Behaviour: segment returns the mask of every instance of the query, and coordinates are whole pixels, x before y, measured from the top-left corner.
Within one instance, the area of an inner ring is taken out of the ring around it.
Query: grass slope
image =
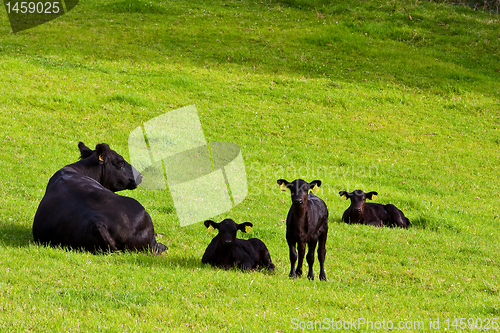
[[[430,331],[430,320],[439,320],[443,332],[446,319],[499,317],[499,184],[500,104],[499,17],[469,8],[424,1],[243,1],[87,1],[56,21],[12,35],[5,14],[0,19],[0,167],[4,175],[0,181],[0,327],[6,331],[102,332],[171,331],[286,332],[309,321],[331,319],[335,322],[365,317],[373,321],[411,321],[404,331]],[[232,141],[241,147],[248,173],[249,195],[240,205],[216,219],[228,218],[255,223],[251,234],[239,237],[260,237],[267,245],[278,270],[273,274],[219,270],[202,266],[200,257],[212,237],[201,224],[180,228],[169,192],[139,189],[121,193],[138,199],[151,214],[161,241],[171,247],[169,253],[156,257],[131,252],[97,255],[36,246],[31,239],[32,219],[51,174],[78,158],[77,141],[92,145],[104,141],[126,157],[129,131],[155,116],[192,103],[197,106],[207,141]],[[275,185],[278,178],[324,181],[320,194],[330,209],[330,222],[326,264],[328,282],[288,279],[289,264],[284,222],[291,199]],[[348,203],[339,199],[338,190],[378,190],[377,202],[397,204],[413,223],[412,229],[398,230],[345,225],[339,220]],[[350,331],[372,331],[363,326]]]

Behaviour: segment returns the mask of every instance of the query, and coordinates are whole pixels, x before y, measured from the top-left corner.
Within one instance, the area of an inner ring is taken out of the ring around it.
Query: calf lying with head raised
[[[410,221],[404,216],[403,212],[393,205],[391,204],[384,205],[375,203],[366,203],[366,199],[374,200],[377,196],[377,192],[373,192],[366,193],[361,190],[356,190],[350,193],[345,191],[340,191],[339,194],[345,200],[350,199],[351,203],[350,207],[346,209],[342,217],[343,221],[350,224],[365,224],[380,227],[384,225],[392,227],[398,226],[396,227],[406,228],[410,225]]]
[[[142,179],[142,175],[105,143],[98,144],[95,150],[88,149],[81,141],[78,146],[81,154],[81,161],[65,166],[53,175],[49,181],[45,194],[40,203],[34,218],[33,229],[34,240],[45,245],[61,246],[91,251],[144,250],[159,253],[167,249],[165,245],[156,242],[152,220],[142,205],[134,199],[117,195],[114,192],[126,189],[135,189]]]
[[[292,204],[287,216],[286,223],[286,237],[289,248],[289,253],[291,265],[289,276],[295,278],[302,275],[302,268],[306,244],[308,245],[307,261],[309,267],[308,278],[314,280],[313,266],[314,262],[314,253],[317,243],[319,242],[317,253],[320,265],[320,280],[326,280],[326,274],[324,270],[324,264],[326,252],[326,244],[328,228],[328,210],[325,202],[313,194],[308,192],[316,186],[321,186],[321,181],[317,180],[310,183],[300,179],[289,182],[280,178],[277,182],[283,190],[289,189],[291,193]],[[295,265],[297,258],[296,245],[298,248],[298,262],[296,270]]]
[[[204,223],[209,230],[212,228],[219,231],[218,235],[214,237],[208,246],[202,258],[202,263],[226,269],[234,267],[239,267],[252,270],[263,267],[269,270],[274,270],[275,266],[272,262],[268,249],[262,241],[256,238],[252,238],[247,240],[235,238],[238,230],[245,233],[249,232],[253,226],[251,222],[246,222],[239,224],[230,219],[226,219],[219,223],[207,219]]]

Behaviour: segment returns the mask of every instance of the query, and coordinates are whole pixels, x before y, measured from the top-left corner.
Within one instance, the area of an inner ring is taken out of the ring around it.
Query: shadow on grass
[[[202,268],[206,266],[201,262],[201,258],[187,257],[177,257],[171,256],[173,257],[169,257],[168,264],[175,267],[186,268]]]
[[[0,242],[6,246],[15,247],[25,247],[29,245],[29,244],[33,242],[32,229],[31,227],[27,227],[22,225],[0,223]]]
[[[433,231],[446,230],[451,231],[456,233],[460,233],[460,228],[451,224],[444,220],[438,220],[432,219],[425,216],[421,216],[413,219],[409,222],[411,222],[410,228],[411,227],[418,229],[424,229]]]
[[[168,261],[168,265],[172,267],[181,268],[200,268],[208,270],[219,271],[217,270],[225,271],[223,268],[211,266],[210,264],[203,264],[201,260],[201,256],[200,258],[189,257],[191,258],[183,257],[171,257]],[[240,267],[234,267],[227,270],[232,271],[243,273],[257,272],[268,275],[272,275],[276,273],[276,270],[270,271],[264,268],[261,268],[254,271],[250,270],[243,269]]]
[[[160,255],[145,252],[131,251],[104,252],[100,251],[97,255],[106,256],[110,256],[114,262],[147,267],[185,268],[202,268],[201,258],[181,256],[176,256],[168,251]]]
[[[343,219],[340,218],[329,218],[329,224],[346,225],[346,226],[357,227],[366,224],[351,223],[347,223],[341,220]],[[417,227],[413,222],[413,220],[411,220],[409,225],[408,228],[409,229],[416,227],[418,228],[416,229],[424,229],[420,227]],[[394,226],[392,227],[384,225],[383,228],[391,228],[398,229],[398,227]],[[378,227],[367,225],[366,225],[374,228],[378,228]]]

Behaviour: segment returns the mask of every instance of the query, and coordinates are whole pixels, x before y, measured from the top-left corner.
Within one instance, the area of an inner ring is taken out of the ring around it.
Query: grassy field
[[[350,1],[302,0],[230,1],[86,0],[62,17],[41,26],[15,34],[11,33],[6,13],[0,16],[0,168],[4,176],[0,181],[0,331],[25,332],[273,332],[316,331],[309,322],[322,321],[322,329],[360,318],[374,322],[375,327],[345,324],[350,332],[390,331],[389,320],[398,331],[498,331],[500,323],[499,243],[500,199],[500,17],[492,13],[428,1]],[[201,223],[180,228],[169,191],[139,189],[120,193],[138,199],[152,216],[159,240],[169,246],[169,252],[158,257],[134,253],[93,254],[38,246],[32,241],[32,220],[50,177],[60,168],[79,159],[77,144],[80,140],[91,147],[103,141],[127,158],[129,132],[155,116],[195,103],[208,142],[225,141],[240,145],[245,162],[249,187],[247,199],[214,221],[229,217],[238,222],[250,221],[255,225],[251,233],[241,238],[258,237],[266,243],[277,268],[274,273],[217,270],[200,264],[203,253],[212,236]],[[285,238],[285,218],[290,205],[289,193],[280,192],[276,179],[321,179],[324,185],[318,195],[327,203],[330,215],[326,262],[327,282],[289,279],[288,249]],[[339,220],[349,204],[337,195],[340,190],[378,191],[377,203],[395,203],[413,223],[408,230],[346,225]],[[460,317],[467,326],[473,321],[477,328],[460,328]]]

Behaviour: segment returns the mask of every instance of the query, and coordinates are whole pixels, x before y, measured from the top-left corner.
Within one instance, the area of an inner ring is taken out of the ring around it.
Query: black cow
[[[246,233],[249,232],[253,225],[249,222],[245,222],[240,224],[235,223],[232,219],[226,219],[219,223],[207,219],[204,223],[207,228],[219,229],[218,235],[214,237],[208,246],[202,258],[202,263],[226,269],[234,267],[239,267],[252,270],[264,267],[270,270],[274,270],[275,266],[271,260],[270,254],[265,244],[260,240],[256,238],[252,238],[247,240],[235,238],[238,230]]]
[[[167,249],[165,245],[156,242],[152,220],[142,205],[134,199],[117,195],[114,192],[126,189],[135,189],[142,179],[142,175],[113,150],[106,143],[98,144],[93,152],[81,142],[78,144],[81,154],[81,160],[62,168],[51,177],[34,218],[33,229],[34,241],[45,245],[60,246],[91,251],[144,250],[160,253]]]
[[[289,276],[295,278],[302,275],[302,268],[306,244],[308,245],[307,261],[309,266],[308,278],[314,280],[313,266],[314,262],[314,252],[318,241],[318,257],[320,265],[320,280],[326,280],[326,274],[324,270],[324,264],[326,252],[326,244],[328,228],[328,210],[324,201],[313,194],[309,192],[312,188],[321,186],[321,181],[317,180],[309,183],[301,179],[294,180],[292,183],[280,178],[277,182],[283,190],[289,189],[291,193],[292,204],[287,216],[286,223],[286,237],[289,248],[289,253],[291,265],[291,269]],[[295,263],[297,259],[296,244],[298,248],[298,260],[297,269],[295,269]]]
[[[410,225],[410,221],[404,216],[403,212],[393,205],[391,204],[384,205],[376,203],[366,203],[366,199],[374,200],[378,193],[374,191],[367,193],[361,190],[356,190],[350,193],[344,191],[340,191],[339,194],[344,200],[351,199],[351,205],[347,208],[342,217],[343,221],[350,224],[365,224],[380,227],[384,225],[392,227],[399,226],[397,227],[406,228]]]

